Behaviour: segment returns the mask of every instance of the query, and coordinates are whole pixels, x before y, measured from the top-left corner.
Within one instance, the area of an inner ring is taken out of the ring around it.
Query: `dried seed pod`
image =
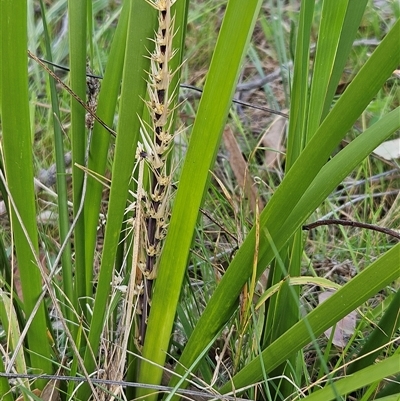
[[[87,101],[87,105],[90,110],[95,114],[97,107],[97,99],[100,89],[100,80],[94,77],[91,69],[90,68],[89,61],[87,61],[86,68]],[[85,125],[89,130],[93,129],[94,123],[94,118],[92,114],[86,112],[85,121]]]

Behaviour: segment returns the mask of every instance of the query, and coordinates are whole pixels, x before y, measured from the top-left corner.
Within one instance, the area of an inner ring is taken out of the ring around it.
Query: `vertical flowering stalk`
[[[151,62],[148,83],[148,93],[149,99],[146,103],[150,116],[150,124],[142,123],[142,137],[145,148],[139,149],[138,155],[145,154],[150,173],[148,192],[144,197],[144,219],[142,239],[143,249],[143,255],[138,264],[143,275],[144,285],[143,292],[141,296],[142,314],[139,337],[139,342],[143,344],[149,310],[153,279],[156,277],[158,259],[161,251],[162,241],[165,238],[169,215],[169,202],[171,183],[171,173],[167,161],[168,155],[174,135],[171,131],[173,123],[172,114],[174,110],[173,103],[175,99],[175,90],[169,87],[174,73],[170,71],[169,63],[177,52],[171,47],[174,34],[174,19],[171,15],[171,7],[176,0],[146,0],[151,6],[158,10],[158,30],[155,34],[155,51],[149,55]]]

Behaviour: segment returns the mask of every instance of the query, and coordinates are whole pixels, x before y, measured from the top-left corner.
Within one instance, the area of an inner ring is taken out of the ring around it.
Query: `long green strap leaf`
[[[356,1],[349,1],[344,21],[340,34],[340,42],[339,42],[334,64],[332,70],[328,88],[327,88],[325,97],[324,106],[322,113],[322,120],[328,114],[332,101],[347,61],[348,60],[348,56],[352,48],[354,39],[355,37],[367,4],[369,0],[360,0]]]
[[[289,171],[294,162],[299,155],[305,144],[305,130],[308,105],[307,98],[308,100],[309,78],[310,50],[310,40],[313,17],[315,3],[314,0],[305,0],[301,5],[299,25],[298,29],[296,46],[293,81],[291,96],[289,130],[287,142],[286,167],[286,171]]]
[[[85,115],[85,110],[71,96],[71,125],[72,161],[73,201],[74,216],[79,218],[75,226],[74,235],[76,295],[78,299],[87,296],[85,289],[85,231],[83,215],[77,216],[83,194],[83,188],[84,172],[74,164],[85,165],[86,142]],[[86,99],[86,52],[87,0],[68,0],[69,38],[70,66],[70,73],[71,89],[82,99]],[[86,307],[82,309],[87,313]]]
[[[331,76],[336,56],[340,42],[339,40],[342,30],[347,7],[349,0],[338,0],[334,2],[329,0],[325,0],[323,4],[315,58],[312,78],[309,110],[308,108],[307,142],[315,133],[320,124],[326,97],[326,93]]]
[[[32,140],[30,126],[28,86],[27,45],[27,2],[22,0],[17,2],[10,0],[0,1],[0,12],[2,37],[1,46],[1,79],[2,83],[1,100],[2,107],[1,111],[3,135],[3,147],[7,182],[9,190],[21,220],[19,220],[13,207],[11,213],[17,260],[22,286],[25,316],[29,317],[42,290],[42,283],[40,271],[35,261],[35,254],[38,255],[38,234],[36,220],[35,198],[33,180]],[[37,368],[46,373],[52,373],[50,345],[46,340],[46,312],[43,302],[36,313],[28,333],[28,340],[31,353],[30,358],[31,366]],[[45,380],[38,383],[40,387],[44,386]]]

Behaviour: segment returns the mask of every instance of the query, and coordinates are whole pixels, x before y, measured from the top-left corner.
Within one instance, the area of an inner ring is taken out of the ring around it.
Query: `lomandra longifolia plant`
[[[367,4],[367,0],[322,1],[316,29],[315,1],[305,0],[300,3],[290,100],[288,151],[290,168],[264,209],[254,216],[254,224],[233,257],[209,300],[204,300],[199,319],[189,319],[182,329],[185,343],[177,344],[182,352],[169,359],[177,321],[188,314],[180,300],[198,222],[233,97],[263,0],[228,0],[221,12],[223,18],[187,148],[178,169],[174,160],[175,116],[187,26],[188,0],[124,0],[105,66],[105,72],[99,93],[92,135],[85,133],[85,109],[71,97],[71,126],[67,133],[72,145],[72,197],[62,196],[58,186],[57,213],[72,200],[74,237],[65,239],[73,246],[74,254],[46,270],[39,259],[39,242],[47,253],[46,236],[38,229],[34,180],[27,53],[27,11],[31,1],[0,1],[0,76],[2,139],[1,190],[8,203],[17,265],[24,297],[13,291],[10,266],[3,271],[0,314],[2,328],[7,332],[7,342],[1,340],[0,372],[59,374],[78,377],[86,383],[41,380],[12,382],[0,375],[0,395],[7,401],[15,400],[22,392],[27,397],[39,394],[44,399],[52,389],[64,400],[115,399],[157,399],[160,394],[156,389],[125,387],[121,380],[149,385],[170,384],[164,398],[170,399],[190,383],[194,373],[213,394],[236,395],[247,391],[246,397],[265,399],[335,399],[362,387],[372,395],[375,383],[385,384],[385,378],[399,373],[398,359],[380,351],[384,333],[395,333],[398,323],[392,316],[398,298],[394,297],[382,319],[374,322],[373,334],[356,356],[372,355],[370,349],[378,352],[368,366],[362,357],[349,377],[342,376],[343,369],[328,376],[324,382],[311,383],[306,391],[299,390],[310,377],[303,362],[303,348],[311,343],[318,349],[317,337],[399,277],[398,260],[399,245],[388,246],[345,286],[303,318],[298,312],[292,319],[279,320],[299,304],[298,292],[293,290],[296,269],[286,269],[286,260],[299,266],[303,254],[301,226],[352,170],[400,126],[400,107],[388,112],[339,152],[335,150],[400,63],[400,20],[393,21],[383,39],[334,105],[333,97]],[[209,349],[237,316],[239,298],[246,283],[255,283],[266,267],[270,266],[270,287],[277,289],[256,312],[252,305],[250,319],[242,338],[251,338],[246,360],[225,376],[215,369]],[[95,64],[91,1],[71,0],[64,4],[68,13],[70,85],[79,98],[85,99],[87,57]],[[98,243],[98,226],[105,182],[108,187],[103,243]],[[310,64],[311,39],[318,36],[314,62]],[[112,156],[110,182],[104,179],[109,152]],[[43,5],[41,25],[52,14]],[[276,378],[290,378],[286,385],[278,388]],[[61,117],[54,118],[54,131],[60,130]],[[173,376],[165,375],[166,360]],[[67,171],[60,169],[57,177],[66,177]],[[71,223],[66,212],[66,234]],[[92,378],[112,380],[100,384]],[[51,319],[48,310],[58,312]],[[52,100],[58,101],[55,89]]]

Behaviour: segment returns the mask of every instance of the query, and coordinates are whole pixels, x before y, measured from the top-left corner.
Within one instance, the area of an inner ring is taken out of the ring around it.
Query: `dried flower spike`
[[[143,236],[140,242],[143,246],[144,253],[139,265],[141,269],[144,282],[144,289],[141,295],[142,314],[140,327],[139,342],[143,344],[151,300],[152,280],[157,276],[157,266],[162,247],[162,241],[165,237],[169,218],[169,204],[172,182],[170,167],[166,162],[173,141],[174,133],[172,133],[172,116],[175,108],[174,103],[176,99],[174,88],[171,88],[171,82],[175,72],[170,71],[170,62],[177,53],[173,48],[172,44],[174,35],[174,19],[171,15],[171,7],[176,0],[145,0],[159,12],[158,21],[158,29],[153,40],[155,45],[154,51],[150,55],[150,70],[148,74],[148,100],[146,104],[149,111],[151,121],[147,124],[143,122],[141,131],[146,150],[146,160],[150,173],[149,188],[143,203]]]
[[[100,89],[100,80],[94,77],[88,61],[87,60],[86,69],[86,76],[87,76],[86,80],[87,90],[87,104],[88,108],[92,111],[92,114],[89,113],[86,113],[85,120],[86,127],[90,130],[93,129],[94,123],[94,117],[91,115],[96,113],[97,105],[97,99]]]

